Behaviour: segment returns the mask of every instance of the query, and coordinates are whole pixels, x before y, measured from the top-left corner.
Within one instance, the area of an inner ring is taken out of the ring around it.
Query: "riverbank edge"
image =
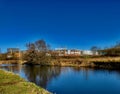
[[[9,61],[11,60],[7,61],[0,61],[0,64],[13,64],[17,62],[18,62],[18,64],[34,65],[49,66],[53,66],[68,67],[87,67],[98,68],[113,69],[120,69],[120,57],[96,57],[92,58],[90,57],[82,58],[78,57],[80,58],[62,58],[52,59],[47,63],[39,63],[41,64],[37,63],[32,63],[24,61]]]
[[[1,94],[13,94],[17,93],[22,94],[31,94],[29,93],[36,94],[53,94],[44,89],[38,86],[31,82],[27,82],[26,80],[22,78],[18,75],[11,72],[10,72],[3,70],[0,69],[0,90]],[[12,88],[13,87],[14,85],[15,88]],[[14,91],[15,89],[15,93]],[[7,90],[10,90],[10,91]],[[20,93],[21,92],[23,93]]]
[[[72,58],[68,59],[67,57],[67,59],[65,58],[53,59],[48,63],[32,64],[29,62],[23,64],[31,65],[35,65],[48,66],[53,66],[68,67],[82,67],[95,68],[110,69],[116,69],[120,70],[120,57],[97,57],[93,58]]]

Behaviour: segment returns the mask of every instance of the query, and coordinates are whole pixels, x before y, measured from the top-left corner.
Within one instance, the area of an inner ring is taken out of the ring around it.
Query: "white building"
[[[81,55],[81,51],[76,49],[69,50],[66,48],[56,48],[55,51],[59,53],[59,56],[80,56]]]
[[[70,49],[70,54],[73,55],[81,55],[81,51],[80,50],[72,49],[71,51]]]
[[[82,53],[82,55],[93,55],[93,51],[89,50],[83,50]]]
[[[67,48],[55,48],[55,52],[59,53],[58,54],[58,56],[65,56],[67,53]]]

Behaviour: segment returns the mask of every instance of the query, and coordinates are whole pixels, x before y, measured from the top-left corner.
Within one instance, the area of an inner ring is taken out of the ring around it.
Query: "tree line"
[[[100,55],[105,56],[120,56],[120,42],[117,42],[114,46],[110,47],[109,47],[102,49],[100,47],[94,46],[90,49],[94,52],[98,51]]]
[[[11,58],[7,58],[8,55],[12,55],[9,53],[0,54],[0,60],[17,60],[21,59],[27,61],[27,64],[41,64],[50,63],[51,59],[57,59],[61,57],[59,57],[57,52],[53,51],[50,49],[50,45],[46,43],[46,41],[42,39],[41,39],[39,40],[38,40],[34,42],[30,42],[26,44],[26,48],[27,48],[26,52],[23,54],[22,55],[20,59],[19,56],[19,52],[18,54],[14,53],[12,53],[13,57]],[[91,51],[93,52],[93,56],[97,51],[99,54],[99,56],[120,56],[120,42],[117,42],[114,46],[102,49],[99,47],[95,46],[91,47]]]

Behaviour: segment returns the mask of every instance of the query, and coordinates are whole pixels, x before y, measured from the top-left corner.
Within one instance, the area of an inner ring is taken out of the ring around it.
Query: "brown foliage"
[[[46,54],[49,50],[49,48],[45,41],[43,40],[39,40],[37,41],[33,42],[35,43],[30,43],[26,45],[27,47],[27,51],[25,55],[24,54],[24,59],[28,61],[28,63],[36,64],[40,64],[48,62],[50,60],[48,58],[50,57],[46,56]]]

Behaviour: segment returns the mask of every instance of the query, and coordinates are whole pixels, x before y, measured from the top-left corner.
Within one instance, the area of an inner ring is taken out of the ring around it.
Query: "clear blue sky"
[[[11,47],[18,47],[22,49],[25,49],[25,45],[27,42],[31,42],[41,38],[46,40],[52,47],[52,48],[59,47],[77,48],[80,49],[89,49],[90,47],[95,45],[101,47],[111,46],[111,45],[115,44],[115,42],[120,40],[120,1],[118,0],[0,0],[0,48],[5,51],[6,48]]]

